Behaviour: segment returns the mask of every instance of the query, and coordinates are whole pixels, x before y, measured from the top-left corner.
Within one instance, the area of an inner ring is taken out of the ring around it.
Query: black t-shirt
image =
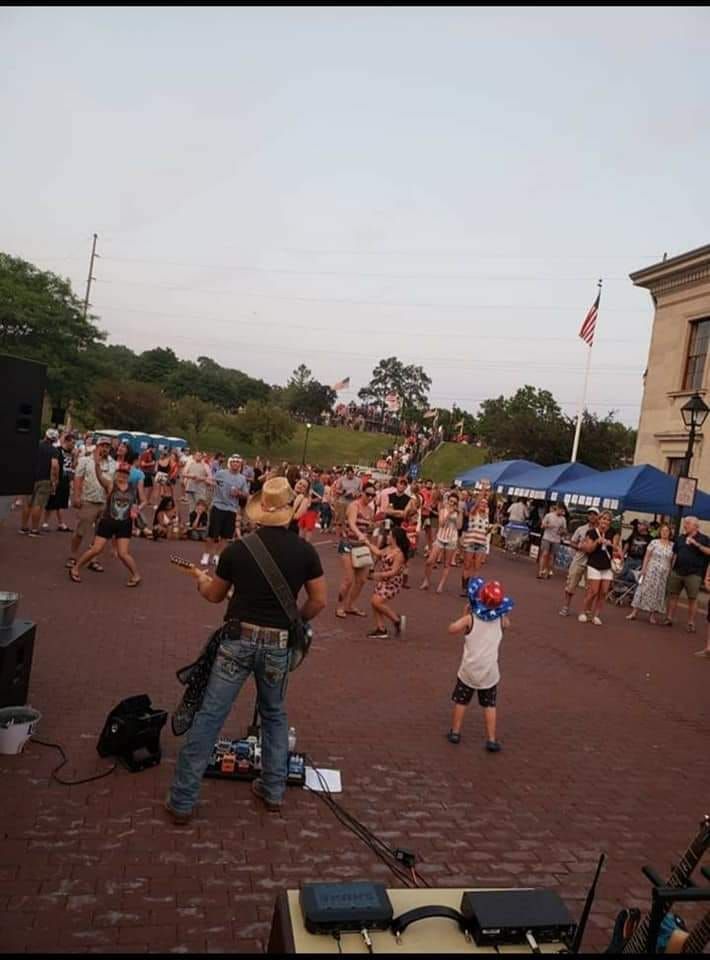
[[[189,512],[188,522],[190,527],[195,528],[207,528],[208,524],[208,513],[205,511],[199,515],[198,515],[196,510]]]
[[[216,571],[217,576],[235,585],[234,595],[229,603],[225,618],[285,629],[290,625],[287,617],[256,562],[242,542],[236,541],[222,552]],[[258,534],[276,562],[296,598],[304,584],[323,575],[322,565],[316,549],[292,531],[283,527],[260,527]]]
[[[645,554],[647,548],[652,538],[647,534],[636,533],[631,535],[624,544],[628,549],[627,554],[628,558],[636,560],[642,560]]]
[[[674,572],[681,576],[688,576],[697,575],[704,577],[709,558],[693,545],[686,544],[687,535],[683,534],[675,540],[673,551],[676,558],[674,568]],[[705,547],[710,546],[710,538],[697,531],[692,538]]]
[[[605,547],[598,545],[592,553],[588,554],[588,566],[600,571],[611,570],[611,546]],[[590,540],[597,541],[601,539],[599,532],[594,529],[590,529],[587,535]]]
[[[401,494],[395,493],[391,493],[388,497],[390,509],[399,510],[405,510],[410,502],[410,496],[405,493]],[[402,517],[391,517],[391,519],[393,526],[400,526],[402,523]]]
[[[74,478],[74,456],[73,451],[66,450],[65,448],[59,448],[59,457],[60,469],[59,484],[65,484]]]
[[[40,442],[35,477],[36,482],[50,480],[51,478],[51,467],[53,459],[59,461],[61,466],[59,451],[58,448],[54,447],[51,441],[45,440]]]

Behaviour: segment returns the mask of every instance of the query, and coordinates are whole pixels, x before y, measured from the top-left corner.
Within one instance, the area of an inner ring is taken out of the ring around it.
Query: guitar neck
[[[666,884],[670,888],[681,888],[685,886],[692,873],[700,861],[708,845],[708,826],[706,818],[703,828],[688,848],[678,864],[674,867]],[[638,954],[646,952],[647,938],[651,920],[651,916],[648,912],[642,918],[633,934],[622,948],[622,953]]]
[[[710,940],[710,911],[708,911],[700,922],[693,928],[683,946],[682,953],[700,954],[704,949]]]

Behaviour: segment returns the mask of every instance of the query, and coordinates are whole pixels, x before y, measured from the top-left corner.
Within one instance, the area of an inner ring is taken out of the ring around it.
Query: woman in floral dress
[[[673,544],[670,538],[670,526],[664,523],[659,530],[659,536],[648,545],[641,570],[641,581],[635,592],[632,602],[632,611],[625,619],[634,620],[639,610],[649,612],[651,624],[657,624],[656,614],[664,614],[666,607],[666,585],[671,566],[673,551]]]

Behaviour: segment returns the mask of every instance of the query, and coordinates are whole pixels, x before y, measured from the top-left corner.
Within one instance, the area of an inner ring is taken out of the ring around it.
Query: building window
[[[683,390],[693,391],[702,388],[704,377],[705,362],[710,338],[710,319],[702,319],[691,323],[691,330],[683,386]]]
[[[666,472],[673,477],[679,477],[684,474],[685,464],[685,457],[680,457],[678,458],[667,458],[667,467]]]

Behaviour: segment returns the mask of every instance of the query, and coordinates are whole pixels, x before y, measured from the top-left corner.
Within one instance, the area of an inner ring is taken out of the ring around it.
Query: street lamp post
[[[303,451],[302,460],[302,466],[305,466],[306,462],[306,454],[309,435],[312,425],[311,423],[307,422],[305,425],[305,434]]]
[[[696,431],[702,427],[710,410],[699,394],[695,392],[680,409],[684,425],[689,431],[688,444],[684,458],[681,476],[685,478],[689,477],[694,445],[696,437]],[[677,535],[680,535],[680,528],[683,508],[679,507],[677,517]]]

